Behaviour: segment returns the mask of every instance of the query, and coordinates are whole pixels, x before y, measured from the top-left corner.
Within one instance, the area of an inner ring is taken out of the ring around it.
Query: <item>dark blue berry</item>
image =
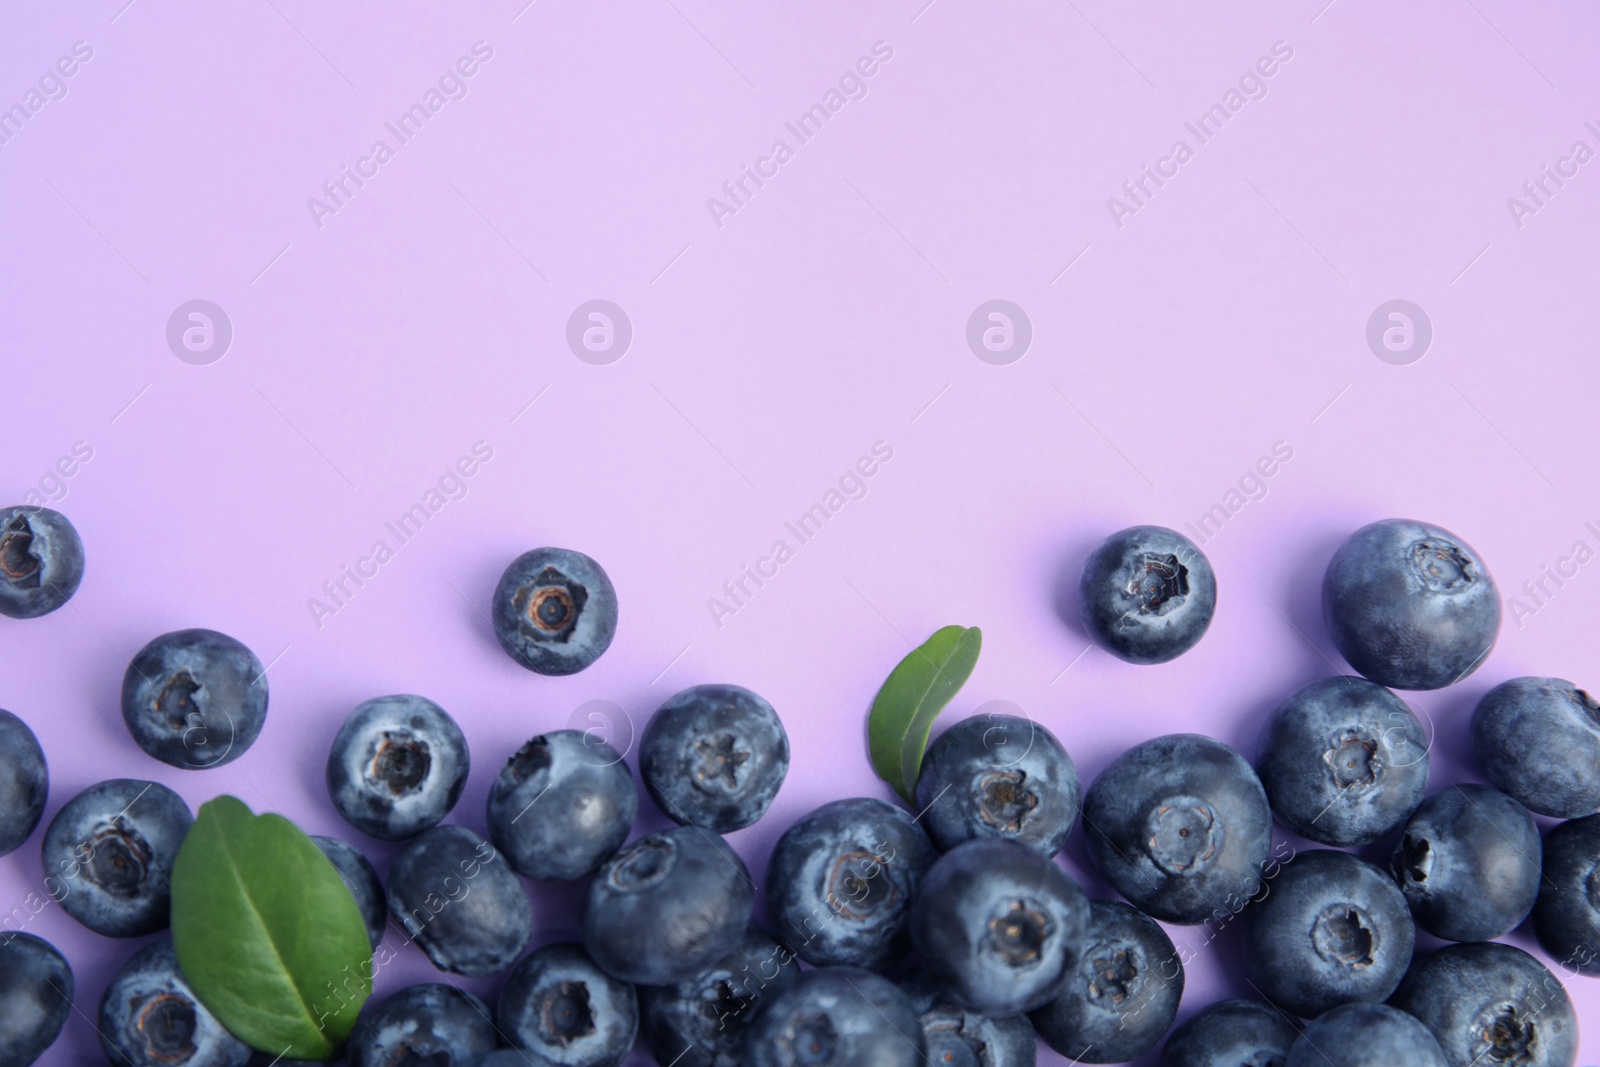
[[[1520,677],[1495,686],[1481,699],[1470,722],[1475,759],[1489,781],[1536,813],[1566,820],[1593,814],[1600,809],[1600,701],[1562,678]]]
[[[922,973],[916,973],[900,985],[919,1014],[928,1062],[936,1067],[1035,1067],[1037,1060],[1037,1040],[1033,1026],[1025,1015],[991,1017],[966,1010],[943,998],[932,980]]]
[[[0,710],[0,856],[10,853],[24,843],[39,823],[48,799],[49,783],[48,769],[44,754],[34,734],[24,721],[8,711]]]
[[[1193,647],[1204,636],[1215,611],[1217,588],[1215,576],[1208,559],[1192,541],[1173,530],[1149,525],[1132,527],[1111,535],[1090,554],[1081,574],[1079,588],[1081,618],[1090,635],[1106,650],[1130,663],[1152,664],[1170,661]]]
[[[344,841],[321,835],[310,835],[312,840],[334,866],[349,889],[362,916],[372,948],[376,949],[383,939],[387,918],[387,909],[384,890],[376,871],[364,855]]]
[[[1118,1063],[1133,1059],[1152,1049],[1172,1026],[1184,986],[1184,968],[1171,941],[1157,923],[1119,900],[1093,901],[1081,959],[1059,995],[1030,1015],[1039,1036],[1055,1051],[1085,1063]]]
[[[622,755],[609,744],[588,733],[570,729],[551,732],[529,740],[506,762],[491,787],[486,809],[490,838],[517,872],[533,879],[574,880],[590,875],[617,852],[630,834],[638,808],[637,789]]]
[[[1110,764],[1087,790],[1084,803],[1084,823],[1091,857],[1114,888],[1143,911],[1162,921],[1191,924],[1233,916],[1256,894],[1271,853],[1271,811],[1261,785],[1249,763],[1227,744],[1197,734],[1174,734],[1153,739],[1129,750]]]
[[[906,994],[887,980],[870,972],[848,967],[829,967],[802,973],[795,982],[766,1001],[746,1037],[744,1063],[748,1067],[928,1067],[919,1016]]]
[[[1298,1026],[1279,1009],[1261,1001],[1240,999],[1218,1002],[1206,1008],[1173,1031],[1162,1052],[1158,1067],[1282,1067],[1288,1051],[1299,1035]]]
[[[68,801],[49,823],[40,849],[46,889],[71,916],[90,929],[111,937],[137,937],[157,932],[169,926],[172,863],[194,819],[185,801],[166,786],[142,780],[114,779],[90,787]]]
[[[735,950],[697,976],[674,985],[640,987],[638,991],[642,1027],[646,1044],[659,1063],[671,1063],[679,1067],[740,1067],[743,1038],[763,1002],[792,983],[800,971],[794,953],[760,928],[749,927]]]
[[[84,572],[84,548],[75,528],[62,514],[47,508],[27,506],[0,508],[0,615],[18,619],[30,619],[50,613],[65,604],[77,590]]]
[[[1394,519],[1375,522],[1359,529],[1336,551],[1325,574],[1322,593],[1324,618],[1334,645],[1357,672],[1389,688],[1417,690],[1438,689],[1462,680],[1480,665],[1495,644],[1501,617],[1501,599],[1496,585],[1477,553],[1458,537],[1441,527],[1411,520]]]
[[[1450,1062],[1427,1027],[1405,1012],[1380,1004],[1358,1003],[1336,1008],[1311,1022],[1290,1049],[1283,1067],[1466,1067]]]
[[[1572,1067],[1578,1054],[1578,1022],[1567,993],[1553,974],[1529,954],[1508,944],[1492,943],[1451,945],[1416,959],[1390,1003],[1420,1020],[1436,1039],[1451,1067],[1510,1065],[1518,1067]]]
[[[252,1049],[230,1033],[201,1003],[182,976],[171,940],[166,937],[139,950],[123,965],[104,992],[99,1007],[97,1026],[103,1050],[113,1067],[244,1067],[251,1060]]]
[[[507,567],[493,595],[492,615],[495,632],[504,650],[523,667],[544,675],[567,675],[586,669],[606,651],[613,638],[617,623],[617,600],[614,588],[602,567],[582,552],[552,548],[540,548],[522,554]]]
[[[743,860],[717,835],[695,827],[677,827],[648,835],[628,847],[603,866],[590,883],[583,922],[584,944],[593,960],[610,975],[635,984],[664,985],[687,981],[729,954],[740,942],[751,917],[754,889]]]
[[[789,740],[773,707],[756,693],[737,685],[710,684],[691,687],[670,697],[652,718],[641,740],[640,769],[644,784],[661,811],[676,822],[726,833],[752,825],[766,813],[784,780],[789,766]]]
[[[336,734],[329,753],[325,780],[334,806],[353,827],[372,837],[390,840],[407,839],[437,824],[455,806],[469,774],[470,756],[465,737],[451,716],[434,702],[416,695],[392,695],[368,700],[354,709]]]
[[[528,943],[532,928],[532,906],[523,885],[492,846],[464,827],[445,825],[429,829],[406,843],[390,868],[387,896],[390,911],[438,969],[470,977],[484,977],[499,973],[512,965]]]
[[[1550,830],[1544,837],[1541,884],[1531,919],[1540,944],[1564,972],[1600,977],[1600,813],[1563,823]]]
[[[71,1012],[75,984],[72,970],[60,952],[47,941],[26,933],[6,931],[0,934],[0,1062],[11,1067],[23,1067],[34,1062],[57,1038]]]
[[[776,934],[812,966],[845,966],[882,971],[900,960],[910,948],[908,928],[911,904],[922,878],[938,854],[920,825],[904,809],[875,798],[851,798],[828,803],[799,820],[783,834],[771,855],[765,885],[767,909]]]
[[[1063,869],[1032,848],[1007,840],[982,839],[963,843],[939,858],[925,874],[913,900],[910,930],[923,969],[946,999],[967,1010],[993,1016],[1016,1015],[1033,1009],[1056,997],[1071,979],[1084,948],[1090,906],[1081,888]]]
[[[248,647],[228,635],[205,629],[190,629],[163,634],[149,642],[131,661],[125,673],[121,695],[122,714],[131,736],[146,753],[169,765],[190,769],[203,769],[226,764],[244,754],[261,732],[268,710],[268,688],[262,664]]]
[[[1486,941],[1510,931],[1527,918],[1536,900],[1541,878],[1541,839],[1531,814],[1514,799],[1490,787],[1462,783],[1427,798],[1408,822],[1391,858],[1391,868],[1420,927],[1435,936],[1451,941]]]
[[[351,1034],[346,1051],[349,1067],[474,1067],[500,1044],[489,1008],[475,995],[445,984],[423,984],[406,987],[375,1006],[369,1003]]]
[[[634,986],[609,976],[597,967],[580,944],[560,943],[544,947],[526,957],[511,973],[501,993],[496,1014],[499,1031],[510,1045],[529,1054],[533,1063],[555,1067],[617,1067],[633,1047],[640,1017]]]
[[[1026,718],[1002,714],[982,714],[965,719],[943,733],[930,746],[922,764],[915,795],[927,832],[939,849],[947,851],[964,841],[979,838],[1002,838],[1022,843],[1049,857],[1059,852],[1078,817],[1082,790],[1075,766],[1065,749],[1050,731]]]

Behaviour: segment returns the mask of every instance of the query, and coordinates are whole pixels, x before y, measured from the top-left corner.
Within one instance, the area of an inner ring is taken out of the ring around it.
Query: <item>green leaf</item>
[[[907,655],[890,674],[873,702],[868,724],[869,750],[874,769],[908,804],[914,804],[914,792],[931,727],[938,714],[966,682],[976,664],[981,646],[981,630],[952,625],[939,629],[927,641]]]
[[[223,795],[203,805],[176,858],[172,876],[172,934],[180,967],[198,999],[226,1028],[255,1049],[287,1059],[330,1059],[353,1027],[360,1008],[371,992],[372,952],[359,908],[336,868],[296,825],[276,814],[254,815],[239,799]]]

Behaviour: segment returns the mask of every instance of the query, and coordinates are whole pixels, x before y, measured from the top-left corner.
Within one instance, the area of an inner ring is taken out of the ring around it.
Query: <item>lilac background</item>
[[[614,702],[617,738],[683,685],[735,680],[771,698],[792,734],[794,768],[767,821],[732,838],[758,876],[781,828],[828,798],[889,794],[867,765],[863,715],[889,667],[940,624],[980,624],[986,651],[948,721],[993,700],[1013,700],[1066,741],[1087,781],[1129,744],[1172,729],[1205,730],[1249,750],[1261,717],[1294,687],[1343,667],[1319,624],[1318,583],[1331,549],[1358,524],[1394,514],[1429,519],[1466,536],[1525,605],[1482,670],[1455,689],[1408,698],[1438,733],[1434,785],[1471,777],[1463,727],[1478,696],[1505,677],[1538,672],[1595,684],[1600,563],[1535,602],[1519,589],[1581,540],[1600,549],[1593,439],[1599,163],[1592,161],[1519,227],[1506,201],[1600,125],[1599,14],[1592,5],[1501,0],[1191,4],[883,2],[413,5],[101,1],[0,9],[0,106],[10,106],[80,39],[94,55],[0,151],[5,306],[2,499],[12,503],[44,485],[85,537],[89,575],[70,606],[40,621],[4,623],[0,703],[31,722],[52,761],[51,814],[83,786],[116,775],[169,783],[195,805],[222,791],[359,843],[384,870],[394,851],[343,826],[321,786],[326,746],[346,712],[370,695],[415,690],[443,703],[467,731],[477,763],[454,819],[481,831],[487,782],[517,743]],[[1122,525],[1194,522],[1280,440],[1294,455],[1205,546],[1223,585],[1212,633],[1177,663],[1141,670],[1087,647],[1065,588],[1092,543]],[[189,625],[229,631],[271,662],[272,713],[258,745],[224,771],[186,773],[145,758],[124,732],[116,700],[127,658],[154,634]],[[497,648],[483,612],[509,558],[542,543],[580,548],[604,563],[622,597],[617,641],[589,672],[550,681],[520,670]],[[1136,214],[1116,225],[1105,202],[1169,146],[1279,40],[1294,58]],[[466,87],[319,229],[306,205],[480,39],[494,50]],[[877,40],[894,56],[743,208],[716,225],[705,201],[755,160]],[[306,602],[357,560],[479,440],[494,457],[335,614],[316,624]],[[97,1062],[91,1017],[109,975],[135,947],[90,935],[53,906],[26,926],[65,950],[78,973],[77,1013],[47,1063]],[[1232,937],[1168,928],[1193,954],[1181,1016],[1244,992]],[[1372,309],[1397,297],[1426,308],[1436,336],[1422,361],[1396,367],[1376,359],[1363,336]],[[999,296],[1031,316],[1033,347],[1009,367],[980,363],[963,340],[969,313]],[[619,363],[589,366],[563,340],[572,309],[600,297],[627,309],[635,340]],[[187,365],[164,342],[172,309],[200,297],[226,309],[235,337],[220,363]],[[783,530],[879,440],[894,454],[808,545]],[[781,537],[797,554],[719,627],[706,603]],[[0,863],[0,907],[18,906],[39,881],[38,836]],[[576,893],[537,889],[539,940],[573,934]],[[378,994],[440,976],[410,948],[378,977]],[[1580,1016],[1600,1016],[1600,983],[1569,981]],[[58,484],[47,474],[81,440],[94,456]],[[1064,862],[1100,893],[1075,833]]]

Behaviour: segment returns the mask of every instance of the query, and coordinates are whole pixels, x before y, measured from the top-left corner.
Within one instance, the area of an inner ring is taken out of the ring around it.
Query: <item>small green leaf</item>
[[[890,674],[873,702],[868,727],[870,756],[876,771],[908,803],[914,803],[914,792],[931,727],[938,714],[966,682],[976,664],[981,646],[981,630],[952,625],[939,629],[927,641],[907,655]]]
[[[331,1059],[352,1028],[362,1004],[371,992],[372,951],[359,909],[339,873],[315,844],[290,821],[276,814],[254,815],[239,799],[223,795],[203,805],[176,858],[172,876],[172,933],[180,967],[197,998],[230,1031],[257,1050],[287,1059]]]

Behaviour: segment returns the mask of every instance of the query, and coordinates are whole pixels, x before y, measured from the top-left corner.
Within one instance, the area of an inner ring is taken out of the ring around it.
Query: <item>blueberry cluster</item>
[[[401,844],[385,878],[348,842],[312,838],[349,887],[375,949],[390,930],[416,945],[441,973],[504,980],[494,1005],[447,982],[413,985],[366,1006],[342,1053],[351,1067],[617,1067],[641,1039],[658,1063],[675,1067],[1033,1067],[1039,1042],[1078,1063],[1120,1063],[1158,1052],[1161,1067],[1572,1066],[1578,1025],[1561,981],[1531,954],[1496,940],[1525,922],[1566,974],[1600,976],[1600,703],[1561,678],[1514,678],[1488,691],[1472,716],[1469,735],[1488,784],[1455,783],[1429,795],[1430,732],[1394,690],[1450,686],[1484,663],[1499,631],[1499,593],[1476,551],[1440,526],[1394,519],[1361,528],[1333,556],[1321,590],[1330,635],[1357,674],[1313,680],[1288,696],[1263,724],[1253,762],[1224,742],[1192,732],[1152,738],[1115,757],[1084,789],[1067,748],[1046,726],[1019,715],[977,714],[944,730],[922,759],[913,811],[873,796],[832,800],[798,819],[776,840],[759,891],[771,932],[753,924],[759,886],[725,837],[764,818],[789,771],[789,739],[773,705],[740,685],[698,684],[667,699],[643,731],[637,762],[645,792],[673,826],[634,838],[640,797],[624,752],[578,729],[544,732],[510,752],[487,791],[486,837],[449,821],[472,768],[466,737],[452,715],[422,695],[377,696],[354,709],[334,734],[325,769],[331,806],[362,835]],[[60,809],[42,836],[46,885],[71,917],[109,938],[158,934],[169,925],[172,861],[194,818],[178,794],[154,782],[118,778],[88,787]],[[191,629],[156,637],[129,665],[122,714],[137,746],[171,766],[203,770],[241,757],[266,724],[266,674],[248,647],[216,631]],[[1165,663],[1198,646],[1217,608],[1217,575],[1195,544],[1170,530],[1142,525],[1111,536],[1083,566],[1079,617],[1097,642],[1130,664]],[[583,554],[547,547],[517,557],[493,594],[495,635],[517,664],[548,676],[591,666],[614,638],[617,594],[600,565]],[[109,1062],[130,1067],[248,1067],[256,1054],[219,1024],[186,983],[168,937],[141,946],[103,991],[97,1025]],[[0,937],[0,1065],[29,1065],[52,1043],[72,1009],[73,970],[45,940],[19,932]],[[64,604],[82,575],[82,546],[64,517],[39,509],[0,511],[0,612],[29,619]],[[41,822],[49,786],[44,752],[23,720],[0,711],[0,855],[21,846]],[[1253,999],[1212,1003],[1175,1028],[1191,953],[1174,945],[1164,922],[1233,937]],[[523,879],[583,884],[580,936],[529,950],[535,914]],[[1091,899],[1058,856],[1081,817],[1085,854],[1119,899]],[[1274,839],[1273,821],[1324,849]],[[1417,929],[1453,944],[1417,953]],[[1534,814],[1565,820],[1542,838]]]

